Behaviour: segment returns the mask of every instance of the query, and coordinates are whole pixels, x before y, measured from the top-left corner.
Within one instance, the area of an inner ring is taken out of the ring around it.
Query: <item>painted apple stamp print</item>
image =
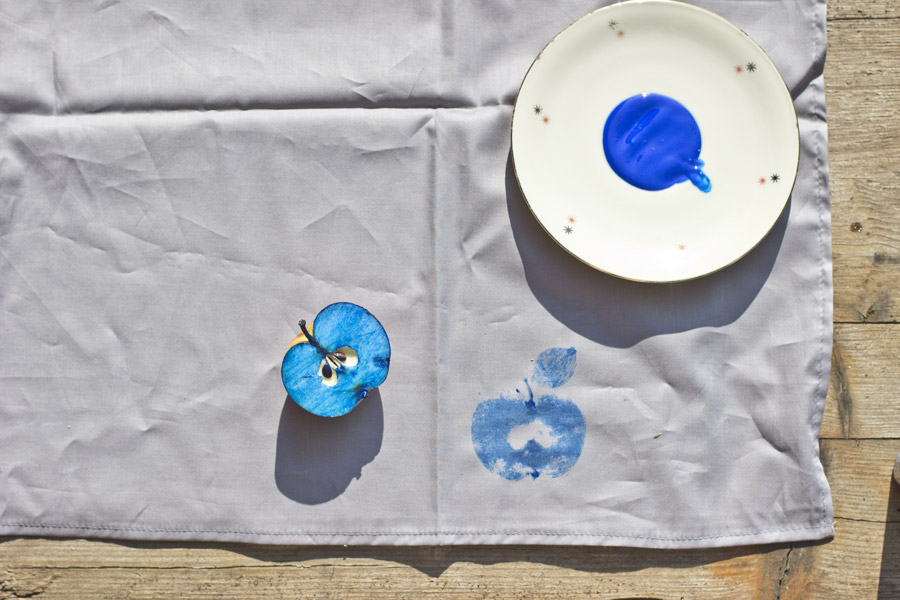
[[[541,392],[541,388],[557,389],[572,377],[576,364],[576,350],[572,348],[551,348],[542,352],[535,362],[531,380],[524,379],[524,390],[483,401],[474,412],[471,431],[474,449],[479,459],[486,469],[509,481],[518,481],[527,477],[534,479],[543,476],[554,478],[564,475],[575,465],[581,455],[585,434],[585,422],[582,412],[572,401],[560,397],[553,393]],[[539,393],[535,394],[532,383]]]

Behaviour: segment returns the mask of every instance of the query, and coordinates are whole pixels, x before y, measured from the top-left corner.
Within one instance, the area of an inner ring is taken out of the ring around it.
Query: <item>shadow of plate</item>
[[[720,327],[736,321],[749,307],[769,278],[784,238],[791,209],[790,200],[766,237],[743,258],[717,272],[697,279],[675,283],[642,283],[625,280],[597,270],[582,262],[560,247],[544,230],[526,204],[516,179],[510,154],[507,163],[506,184],[507,206],[514,240],[522,261],[526,282],[534,296],[552,316],[576,333],[609,347],[627,348],[653,336],[682,332],[703,327]]]

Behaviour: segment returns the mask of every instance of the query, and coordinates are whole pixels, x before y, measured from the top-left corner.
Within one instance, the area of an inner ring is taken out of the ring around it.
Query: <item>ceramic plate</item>
[[[643,0],[607,6],[580,19],[554,38],[535,59],[521,86],[512,118],[512,153],[516,175],[528,205],[547,232],[566,250],[592,267],[617,276],[638,281],[667,282],[691,279],[719,270],[743,257],[769,232],[783,210],[795,180],[799,157],[799,132],[792,100],[780,73],[761,48],[733,24],[707,10],[668,0]]]

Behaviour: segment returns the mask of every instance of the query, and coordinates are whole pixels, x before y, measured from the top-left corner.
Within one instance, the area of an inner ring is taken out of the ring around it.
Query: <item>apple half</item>
[[[284,357],[281,371],[284,386],[290,396],[299,406],[316,415],[327,417],[343,416],[353,410],[371,391],[383,383],[388,374],[391,352],[389,339],[381,323],[365,308],[351,303],[334,303],[321,310],[310,327],[304,319],[300,321],[301,333],[293,340]]]

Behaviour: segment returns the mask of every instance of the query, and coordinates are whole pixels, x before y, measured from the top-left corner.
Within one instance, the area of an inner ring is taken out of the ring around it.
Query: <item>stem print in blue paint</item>
[[[704,163],[699,157],[702,144],[700,129],[690,112],[680,102],[660,94],[647,93],[633,96],[623,101],[612,110],[605,123],[603,134],[603,145],[607,162],[616,174],[630,184],[643,190],[658,191],[688,180],[703,192],[711,191],[711,180],[702,170]]]
[[[517,395],[505,395],[479,403],[473,416],[471,432],[475,451],[479,459],[488,470],[510,481],[518,481],[527,477],[535,479],[542,475],[556,478],[568,472],[578,460],[583,448],[585,433],[585,420],[579,408],[572,402],[552,394],[544,394],[536,399],[529,381],[525,379],[526,394],[516,389]],[[570,379],[575,368],[575,348],[552,348],[541,353],[535,365],[532,379],[537,385],[558,387]]]
[[[349,303],[336,303],[323,308],[316,317],[312,326],[308,327],[305,320],[300,321],[301,332],[285,354],[282,365],[283,383],[290,396],[299,406],[319,416],[334,417],[349,413],[357,404],[386,379],[390,361],[390,344],[386,332],[378,320],[363,307]]]

